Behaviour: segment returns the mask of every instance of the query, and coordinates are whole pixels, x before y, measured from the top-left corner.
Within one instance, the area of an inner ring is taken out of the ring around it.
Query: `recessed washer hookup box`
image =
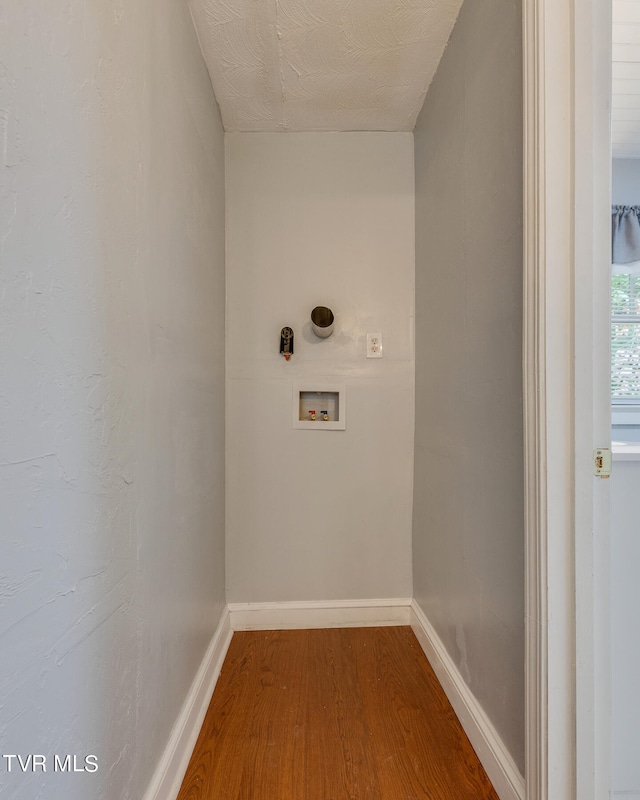
[[[346,430],[346,395],[344,386],[311,382],[299,382],[293,385],[293,428],[309,430]]]

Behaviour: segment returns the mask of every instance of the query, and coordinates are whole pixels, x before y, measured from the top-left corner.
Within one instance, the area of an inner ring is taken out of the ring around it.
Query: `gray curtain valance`
[[[640,206],[627,206],[617,205],[612,207],[612,264],[625,264],[640,261]]]

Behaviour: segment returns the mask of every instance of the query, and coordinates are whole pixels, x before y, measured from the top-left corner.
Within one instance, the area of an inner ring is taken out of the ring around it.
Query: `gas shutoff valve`
[[[280,348],[280,354],[284,356],[287,361],[289,361],[294,352],[294,333],[292,327],[283,327],[281,331]]]

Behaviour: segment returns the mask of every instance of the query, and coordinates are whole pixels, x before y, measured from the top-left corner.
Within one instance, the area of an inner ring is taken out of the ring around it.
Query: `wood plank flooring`
[[[410,627],[242,632],[235,633],[177,800],[499,800]]]

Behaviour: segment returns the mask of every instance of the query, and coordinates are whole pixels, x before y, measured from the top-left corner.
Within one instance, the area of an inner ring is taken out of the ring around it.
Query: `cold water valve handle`
[[[292,327],[283,327],[281,331],[280,346],[280,354],[284,356],[288,362],[294,351],[294,333]]]

